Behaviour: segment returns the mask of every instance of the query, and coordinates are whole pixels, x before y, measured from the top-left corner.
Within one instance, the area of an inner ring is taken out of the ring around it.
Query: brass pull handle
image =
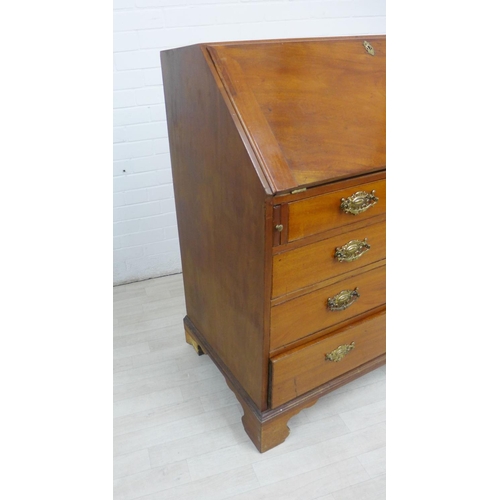
[[[363,191],[359,191],[347,198],[342,198],[340,208],[344,213],[348,213],[353,215],[357,215],[364,212],[374,205],[380,200],[375,195],[375,189],[369,193]]]
[[[358,259],[371,248],[367,241],[367,237],[363,241],[357,240],[352,240],[347,243],[341,247],[337,247],[334,256],[340,262],[350,262],[354,261]]]
[[[343,290],[337,294],[333,297],[327,299],[327,306],[330,311],[342,311],[346,309],[354,303],[360,296],[357,287],[353,290]]]
[[[350,344],[345,344],[338,347],[334,350],[329,353],[325,354],[325,360],[328,361],[338,362],[342,360],[345,356],[347,354],[355,348],[355,343],[354,341]]]

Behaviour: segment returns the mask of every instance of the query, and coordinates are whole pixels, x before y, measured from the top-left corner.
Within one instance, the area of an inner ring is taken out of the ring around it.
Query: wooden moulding
[[[187,315],[184,319],[186,335],[186,341],[193,346],[198,354],[208,354],[225,378],[228,386],[233,392],[244,410],[242,421],[245,430],[259,452],[263,453],[284,442],[290,432],[288,421],[302,410],[315,404],[317,400],[326,394],[355,379],[385,364],[386,355],[384,354],[326,383],[287,403],[272,409],[261,411],[258,408],[220,359],[213,351],[193,324]]]

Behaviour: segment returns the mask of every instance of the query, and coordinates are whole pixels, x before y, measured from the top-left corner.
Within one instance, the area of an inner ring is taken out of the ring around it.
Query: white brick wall
[[[176,221],[159,55],[160,50],[201,42],[258,39],[375,34],[385,33],[385,0],[180,0],[114,0],[114,284],[120,284],[180,272],[181,266]]]

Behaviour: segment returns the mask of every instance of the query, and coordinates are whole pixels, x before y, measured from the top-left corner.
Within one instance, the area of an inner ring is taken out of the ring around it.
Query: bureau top
[[[275,192],[324,183],[385,169],[385,116],[385,75],[386,51],[385,36],[356,37],[284,40],[206,44],[206,47],[229,99],[256,154],[263,172]],[[371,45],[374,55],[370,54],[370,47],[365,47],[365,41]]]
[[[187,143],[202,140],[208,129],[199,123],[203,113],[210,113],[207,124],[219,119],[221,111],[209,106],[207,100],[217,101],[217,105],[227,109],[259,175],[266,192],[276,194],[384,170],[386,161],[385,148],[386,141],[385,84],[386,43],[383,35],[372,36],[296,39],[199,44],[162,51],[162,64],[169,128],[184,136]],[[197,85],[201,86],[195,95],[191,90]],[[191,144],[183,154],[193,150]],[[187,117],[187,121],[179,121],[181,116]]]

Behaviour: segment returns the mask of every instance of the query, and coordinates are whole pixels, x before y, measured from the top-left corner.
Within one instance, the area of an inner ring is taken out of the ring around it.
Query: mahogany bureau
[[[315,403],[321,396],[385,363],[385,36],[372,36],[199,44],[160,52],[187,312],[184,322],[186,339],[199,353],[210,355],[244,409],[243,426],[261,453],[283,442],[289,433],[287,421],[302,409]]]

